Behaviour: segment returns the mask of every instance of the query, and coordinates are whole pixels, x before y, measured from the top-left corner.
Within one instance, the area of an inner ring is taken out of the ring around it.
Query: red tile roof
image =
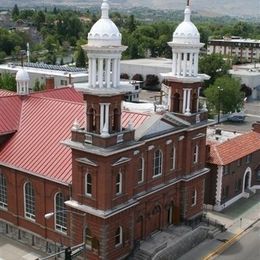
[[[1,97],[0,98],[0,135],[4,133],[13,132],[17,130],[18,129],[21,111],[22,103],[20,97],[16,96],[3,96]]]
[[[45,178],[49,178],[66,184],[71,182],[72,166],[71,150],[60,142],[70,138],[71,134],[71,129],[73,122],[77,119],[82,127],[85,121],[85,108],[83,102],[74,102],[65,100],[46,97],[49,92],[41,94],[44,97],[38,97],[39,94],[32,95],[22,100],[18,96],[10,97],[8,103],[0,103],[1,116],[3,109],[7,110],[6,106],[10,107],[15,106],[13,114],[10,118],[15,118],[10,121],[11,126],[5,128],[11,128],[13,121],[14,128],[18,130],[10,140],[6,144],[0,152],[0,163],[26,171],[36,174]],[[123,127],[127,127],[131,118],[134,128],[140,127],[149,116],[148,114],[128,112],[122,112],[123,123]],[[75,94],[71,88],[64,97],[68,97]],[[20,109],[20,112],[16,112]]]
[[[232,139],[220,144],[213,143],[209,143],[210,147],[210,158],[207,163],[210,163],[220,165],[226,165],[230,163],[246,156],[258,150],[260,150],[260,133],[254,132],[251,132],[244,134]]]

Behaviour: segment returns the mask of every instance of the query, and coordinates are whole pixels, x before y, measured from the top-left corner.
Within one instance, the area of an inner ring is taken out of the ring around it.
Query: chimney
[[[55,88],[54,79],[54,77],[50,76],[48,77],[46,77],[45,88],[46,90],[53,89]]]
[[[253,130],[255,132],[260,133],[260,121],[256,121],[258,122],[252,124]]]

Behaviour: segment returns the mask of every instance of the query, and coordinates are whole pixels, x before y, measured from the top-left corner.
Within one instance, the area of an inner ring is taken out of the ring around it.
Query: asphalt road
[[[217,257],[214,259],[223,260],[255,260],[260,259],[260,222],[259,222],[245,234],[241,237],[239,241],[238,241]]]

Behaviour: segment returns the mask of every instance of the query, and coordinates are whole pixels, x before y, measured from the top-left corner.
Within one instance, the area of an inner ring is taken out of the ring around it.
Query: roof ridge
[[[84,103],[85,102],[80,102],[62,99],[52,97],[46,96],[29,96],[29,100],[30,98],[35,99],[42,99],[47,100],[56,101],[64,103],[73,103],[83,105]]]
[[[47,93],[51,92],[58,91],[66,89],[74,89],[75,91],[74,87],[64,86],[66,87],[59,88],[49,89],[43,90],[32,92],[29,94],[32,95],[40,93],[44,93],[49,92]]]

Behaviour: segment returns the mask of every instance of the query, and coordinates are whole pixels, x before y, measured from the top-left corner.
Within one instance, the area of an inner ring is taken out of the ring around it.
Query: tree
[[[213,85],[210,85],[204,92],[205,95],[209,103],[210,107],[212,107],[213,108],[215,113],[219,112],[221,109],[223,113],[233,112],[241,109],[243,105],[244,94],[240,91],[240,82],[236,79],[232,78],[229,76],[223,76],[218,78],[217,78]]]
[[[207,55],[203,57],[199,60],[199,69],[200,73],[204,73],[210,76],[211,77],[209,81],[205,82],[205,86],[207,87],[215,81],[217,77],[221,77],[222,76],[227,75],[228,69],[230,69],[230,66],[227,61],[225,61],[223,56],[219,54],[210,54],[212,55]]]
[[[16,92],[16,80],[14,76],[12,74],[8,73],[5,73],[0,76],[0,87],[1,89],[5,89],[7,90]]]
[[[86,60],[84,51],[81,46],[79,46],[77,51],[76,58],[76,67],[80,67],[85,68],[86,66]]]
[[[12,10],[12,17],[14,20],[18,18],[19,14],[19,9],[17,5],[18,4],[15,4],[13,9]]]

